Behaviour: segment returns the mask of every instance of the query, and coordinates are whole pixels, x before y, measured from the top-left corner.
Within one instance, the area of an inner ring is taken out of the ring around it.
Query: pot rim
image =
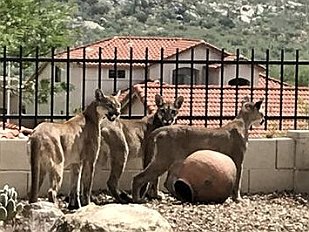
[[[182,200],[180,201],[185,201],[192,202],[194,201],[195,195],[192,187],[190,183],[186,180],[182,178],[177,178],[179,179],[175,180],[173,185],[174,191],[178,199]],[[187,194],[191,194],[188,196],[183,196]]]

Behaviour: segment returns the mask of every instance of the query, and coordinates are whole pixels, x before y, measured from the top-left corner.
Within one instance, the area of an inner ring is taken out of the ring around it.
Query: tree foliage
[[[38,95],[38,104],[42,104],[47,103],[51,95],[51,85],[50,80],[46,79],[41,79],[38,84],[38,90],[39,88]],[[34,84],[35,85],[34,81],[30,81],[26,86],[25,84],[25,94],[24,98],[27,103],[34,103],[35,88]],[[63,92],[67,89],[67,83],[63,82],[56,82],[58,83],[54,83],[53,89],[53,93],[56,95]],[[69,84],[69,91],[71,91],[75,89],[75,87],[71,84]]]
[[[21,45],[23,48],[23,55],[26,56],[30,55],[34,56],[36,47],[39,47],[40,54],[46,55],[50,50],[51,47],[61,48],[72,44],[76,38],[76,32],[69,27],[75,12],[73,4],[55,1],[41,0],[1,0],[0,3],[0,46],[7,46],[8,55],[18,55],[20,50]]]
[[[78,31],[74,26],[73,22],[77,8],[75,4],[71,2],[42,0],[0,0],[0,46],[7,48],[7,56],[30,56],[35,57],[37,47],[40,55],[50,55],[52,47],[60,49],[73,44],[76,42]],[[34,72],[34,65],[30,63],[23,63],[23,88],[25,101],[32,101],[34,92],[34,80],[27,80],[27,76]],[[48,80],[41,80],[39,84],[39,103],[46,103],[49,96],[51,87]],[[7,70],[10,69],[12,77],[16,80],[19,74],[19,64],[14,62],[7,65]],[[19,89],[19,77],[18,80],[4,86],[13,94],[17,94]],[[57,93],[64,91],[66,88],[66,83],[57,83],[54,88],[54,92]]]

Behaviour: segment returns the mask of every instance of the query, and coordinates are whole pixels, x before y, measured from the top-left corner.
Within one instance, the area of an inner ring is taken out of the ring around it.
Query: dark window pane
[[[242,78],[237,78],[239,79],[233,78],[235,79],[231,79],[228,83],[229,85],[234,86],[238,85],[239,86],[248,86],[250,85],[250,81],[246,79]]]
[[[189,68],[183,67],[185,68],[179,68],[178,71],[177,80],[178,84],[184,84],[188,85],[191,84],[191,69]],[[199,71],[195,69],[193,71],[193,84],[197,84],[198,83],[198,79]],[[173,84],[176,84],[176,70],[173,70]]]
[[[118,78],[120,78],[124,79],[125,77],[125,70],[118,70]]]
[[[125,77],[125,70],[117,70],[117,78],[124,79]],[[115,77],[115,70],[109,70],[109,78],[114,79]]]
[[[55,70],[55,82],[61,82],[61,69],[58,67],[56,67]]]
[[[109,70],[109,78],[115,78],[115,70]]]

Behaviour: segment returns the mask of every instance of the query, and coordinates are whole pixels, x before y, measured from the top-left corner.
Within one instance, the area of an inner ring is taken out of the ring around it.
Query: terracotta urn
[[[221,153],[209,150],[200,150],[193,153],[184,160],[180,162],[180,161],[174,164],[169,171],[165,184],[165,186],[169,191],[173,195],[180,200],[189,202],[222,203],[231,195],[232,190],[236,177],[236,166],[231,158]]]

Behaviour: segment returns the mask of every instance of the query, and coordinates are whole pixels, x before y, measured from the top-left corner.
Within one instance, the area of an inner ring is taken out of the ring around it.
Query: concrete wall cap
[[[287,135],[289,137],[294,139],[303,138],[309,138],[309,130],[288,130]]]

